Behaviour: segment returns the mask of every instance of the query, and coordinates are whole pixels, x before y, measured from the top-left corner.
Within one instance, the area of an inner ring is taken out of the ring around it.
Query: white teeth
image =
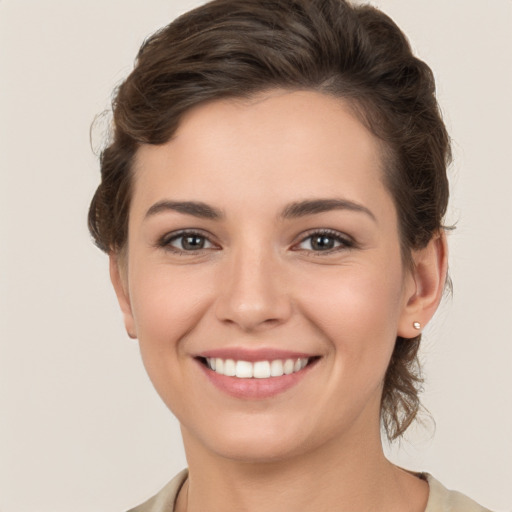
[[[206,358],[207,364],[210,369],[222,375],[246,379],[251,378],[263,379],[288,375],[302,370],[309,363],[309,358],[304,358],[280,360],[250,362],[241,360],[237,361],[230,359],[224,360],[220,358]]]
[[[294,369],[294,361],[291,359],[287,359],[284,363],[283,367],[283,371],[285,375],[289,375],[289,374],[293,373]]]
[[[253,366],[253,374],[254,378],[267,378],[271,376],[270,368],[270,364],[269,361],[258,361],[260,362],[255,362]]]
[[[228,359],[224,361],[224,372],[223,370],[224,375],[229,376],[235,376],[236,372],[235,361],[231,359]]]
[[[237,361],[236,364],[236,377],[241,378],[252,378],[253,376],[253,364],[249,362],[245,361]]]
[[[283,366],[283,362],[279,360],[275,360],[270,363],[270,375],[273,377],[278,377],[283,375],[284,373]]]

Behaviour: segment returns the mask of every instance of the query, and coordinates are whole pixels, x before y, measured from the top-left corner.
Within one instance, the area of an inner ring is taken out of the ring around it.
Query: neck
[[[428,484],[391,464],[383,455],[379,432],[370,438],[353,439],[349,442],[334,440],[306,453],[278,461],[250,462],[227,459],[202,449],[190,442],[188,434],[183,431],[189,466],[189,478],[180,495],[177,504],[176,512],[223,512],[227,510],[281,512],[312,510],[325,512],[346,510],[352,512],[391,510],[423,511],[428,497]]]

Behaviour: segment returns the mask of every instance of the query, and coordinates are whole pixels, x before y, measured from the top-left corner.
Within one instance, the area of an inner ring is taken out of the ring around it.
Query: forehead
[[[284,201],[291,196],[331,196],[335,193],[362,202],[375,202],[375,194],[387,193],[382,183],[382,155],[380,143],[356,117],[348,104],[340,99],[310,91],[281,91],[277,90],[260,94],[248,100],[233,99],[216,101],[198,106],[187,113],[171,141],[160,146],[142,146],[137,153],[135,162],[134,207],[155,202],[170,194],[174,198],[186,200],[192,199],[233,203],[233,201]]]

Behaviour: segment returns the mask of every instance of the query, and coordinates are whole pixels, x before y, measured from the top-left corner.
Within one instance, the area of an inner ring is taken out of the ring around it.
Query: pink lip
[[[316,365],[318,360],[315,359],[303,369],[295,373],[278,377],[272,377],[265,379],[249,378],[245,379],[225,376],[217,373],[206,366],[201,360],[196,358],[196,362],[203,373],[207,378],[211,384],[221,391],[235,398],[247,400],[259,400],[271,398],[284,392],[296,385],[305,378]],[[296,358],[288,356],[292,353],[287,352],[287,357],[269,357],[269,353],[265,352],[266,356],[262,357],[260,352],[251,359],[246,359],[247,355],[237,358],[232,356],[231,350],[226,358],[230,358],[248,361],[253,361]],[[218,357],[207,355],[202,357]],[[219,357],[224,358],[224,351],[222,351],[223,355]]]
[[[267,349],[263,348],[259,349],[250,349],[238,347],[233,347],[231,348],[214,349],[196,354],[195,357],[210,358],[215,358],[241,360],[250,362],[280,360],[304,358],[310,358],[315,356],[315,355],[302,352],[296,352],[277,349]]]

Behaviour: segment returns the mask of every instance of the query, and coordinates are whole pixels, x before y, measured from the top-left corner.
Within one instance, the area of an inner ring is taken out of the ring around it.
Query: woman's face
[[[186,445],[238,460],[269,460],[295,455],[352,435],[378,435],[380,402],[383,380],[397,334],[413,336],[407,304],[415,289],[414,279],[402,266],[396,212],[391,196],[383,184],[378,142],[340,100],[313,92],[273,91],[250,100],[215,101],[188,112],[172,141],[160,146],[144,146],[137,152],[126,258],[119,279],[114,258],[113,275],[129,332],[139,339],[144,364],[159,394],[181,422]]]

